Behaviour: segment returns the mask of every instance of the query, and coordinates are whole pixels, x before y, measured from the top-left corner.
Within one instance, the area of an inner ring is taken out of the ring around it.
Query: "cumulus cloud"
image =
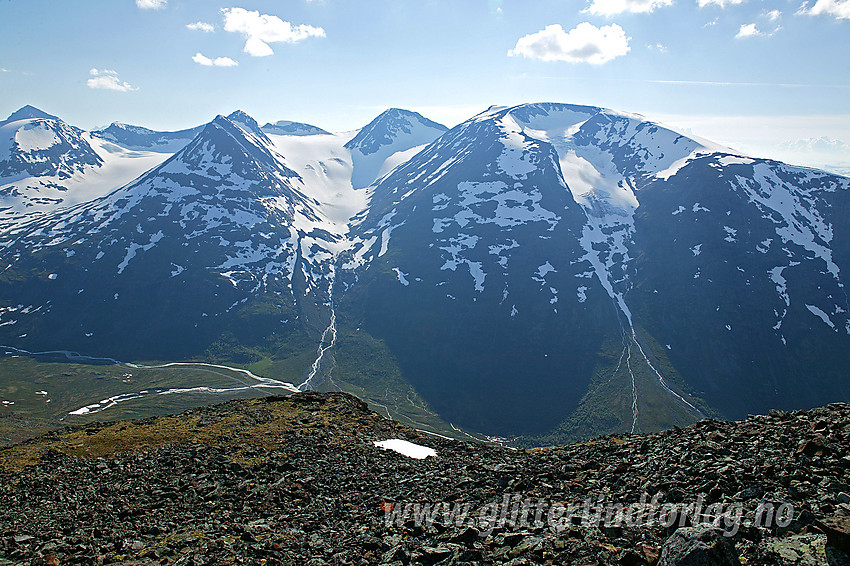
[[[563,61],[575,63],[582,62],[593,64],[602,64],[630,52],[629,39],[622,28],[616,24],[607,25],[599,28],[587,22],[583,22],[567,33],[560,24],[552,24],[538,32],[521,37],[514,48],[508,51],[508,56],[518,56],[545,61]]]
[[[245,37],[246,41],[243,52],[258,57],[272,55],[274,52],[269,44],[278,42],[287,43],[296,43],[311,37],[325,37],[325,32],[323,28],[303,24],[296,25],[272,15],[261,14],[257,11],[250,11],[238,7],[222,9],[222,13],[224,17],[224,30],[229,32],[240,33]]]
[[[782,17],[782,12],[778,10],[772,10],[763,13],[763,16],[769,20],[769,21],[774,22],[778,21]]]
[[[164,8],[167,4],[167,0],[136,0],[136,4],[139,8],[144,9],[151,9],[156,10]]]
[[[657,8],[668,6],[673,4],[673,0],[592,0],[591,5],[583,11],[596,15],[609,16],[620,14],[625,12],[636,13],[648,13],[653,11]]]
[[[732,5],[742,4],[746,0],[697,0],[700,7],[704,7],[711,4],[714,4],[722,8]]]
[[[209,66],[230,67],[237,66],[238,62],[228,57],[218,57],[214,59],[204,56],[202,53],[198,52],[191,59],[202,66]]]
[[[835,17],[837,19],[850,19],[850,0],[817,0],[813,6],[809,7],[809,2],[804,2],[796,13],[798,15],[827,15]]]
[[[211,24],[199,21],[185,25],[187,29],[195,31],[210,32],[214,32],[214,26]]]
[[[138,90],[138,88],[120,80],[116,71],[107,69],[101,70],[95,68],[91,68],[89,73],[91,76],[86,83],[89,88],[96,89],[100,89],[113,90],[123,92],[133,91]]]

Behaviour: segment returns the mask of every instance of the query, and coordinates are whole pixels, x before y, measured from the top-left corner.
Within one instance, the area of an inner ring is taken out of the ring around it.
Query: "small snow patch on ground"
[[[49,274],[48,279],[53,280],[57,279],[58,275],[59,274],[53,273],[51,274]]]
[[[402,439],[390,439],[383,441],[374,441],[374,445],[378,448],[392,450],[410,458],[419,459],[424,459],[430,456],[436,457],[437,453],[434,449],[412,443]]]
[[[829,317],[823,310],[816,306],[812,305],[806,304],[806,308],[813,314],[818,317],[826,324],[831,328],[836,331],[838,331],[834,324]]]
[[[396,274],[399,281],[402,285],[407,286],[409,285],[409,282],[406,277],[407,274],[403,273],[399,268],[396,267],[392,269]]]
[[[538,277],[543,278],[550,272],[556,272],[556,269],[547,261],[546,263],[538,267],[537,273]]]
[[[722,166],[737,165],[737,164],[746,165],[755,163],[755,160],[737,156],[724,156],[718,160]]]
[[[701,248],[702,244],[698,244],[694,246],[690,248],[695,257],[701,254]]]

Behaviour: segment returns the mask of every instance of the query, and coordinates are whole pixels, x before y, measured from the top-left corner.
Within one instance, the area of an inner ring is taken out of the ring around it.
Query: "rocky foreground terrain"
[[[57,431],[0,451],[0,564],[308,564],[312,565],[423,564],[614,564],[618,565],[849,564],[850,531],[850,405],[836,404],[810,411],[780,412],[732,423],[705,420],[687,428],[650,435],[616,435],[564,447],[520,450],[427,436],[370,411],[364,403],[346,394],[301,393],[293,396],[234,401],[173,416],[133,422],[100,423]],[[437,455],[418,460],[374,445],[388,439],[404,439],[433,449]]]

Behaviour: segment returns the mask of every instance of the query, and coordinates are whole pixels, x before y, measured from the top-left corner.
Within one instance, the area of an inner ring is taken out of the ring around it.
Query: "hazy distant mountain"
[[[274,123],[267,123],[262,128],[266,133],[282,135],[304,136],[313,135],[331,135],[326,130],[307,124],[285,120],[281,120]]]
[[[151,130],[140,126],[135,126],[114,122],[109,127],[93,131],[92,135],[114,143],[124,148],[134,150],[143,150],[173,153],[181,149],[202,130],[203,126],[172,132],[164,132]]]

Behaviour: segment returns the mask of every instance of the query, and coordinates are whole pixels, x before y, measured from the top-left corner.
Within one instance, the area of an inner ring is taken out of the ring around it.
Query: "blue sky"
[[[491,105],[543,101],[589,104],[638,113],[750,153],[811,165],[850,165],[850,0],[525,0],[237,0],[224,4],[198,0],[87,0],[83,2],[1,0],[0,13],[0,115],[30,103],[86,129],[118,121],[160,129],[179,129],[207,122],[217,114],[243,109],[262,123],[283,119],[305,121],[335,132],[360,127],[386,107],[411,108],[450,126]]]

